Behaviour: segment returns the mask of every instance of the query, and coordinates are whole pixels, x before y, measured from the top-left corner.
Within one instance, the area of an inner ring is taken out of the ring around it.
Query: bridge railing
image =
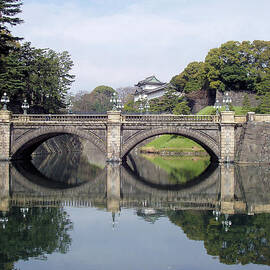
[[[247,116],[245,115],[238,115],[234,117],[235,123],[246,123],[247,121]]]
[[[205,122],[210,123],[208,122],[214,123],[212,122],[216,123],[219,122],[220,118],[219,115],[123,115],[122,117],[122,121],[125,122],[174,122],[172,123],[179,122]]]
[[[108,118],[106,114],[102,115],[79,115],[71,114],[67,115],[55,114],[29,114],[25,115],[19,114],[13,114],[12,116],[12,120],[16,122],[46,122],[50,121],[55,122],[79,122],[88,121],[86,122],[93,121],[99,121],[104,122],[102,121],[107,121],[107,117]]]
[[[255,114],[254,116],[254,120],[258,122],[270,122],[270,115],[268,114],[269,115],[263,114]]]

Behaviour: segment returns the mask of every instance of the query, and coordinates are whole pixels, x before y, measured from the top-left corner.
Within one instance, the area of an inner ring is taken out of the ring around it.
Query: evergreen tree
[[[186,101],[181,101],[183,102],[179,102],[175,107],[174,106],[173,113],[178,115],[183,114],[181,115],[186,115],[190,114],[190,107],[188,106],[188,102]]]
[[[135,104],[133,99],[131,100],[130,100],[126,103],[125,103],[124,107],[124,111],[127,112],[135,112],[139,111],[135,108]]]
[[[239,42],[237,41],[229,41],[223,44],[218,48],[214,48],[209,51],[204,62],[192,62],[188,64],[184,71],[172,78],[171,83],[180,91],[187,93],[200,90],[228,91],[233,90],[250,90],[260,95],[262,95],[269,90],[270,72],[270,41],[256,40],[252,42],[248,41]]]
[[[257,94],[259,95],[263,95],[270,91],[270,69],[267,69],[265,73],[260,75],[260,76],[257,83],[255,85],[255,89],[257,90]]]
[[[25,97],[30,104],[30,112],[49,113],[59,112],[61,108],[65,107],[66,95],[74,78],[70,73],[73,63],[68,52],[58,53],[49,49],[36,49],[28,42],[19,47],[18,50],[14,50],[9,53],[9,55],[4,57],[3,65],[0,68],[0,83],[1,87],[0,92],[0,96],[6,91],[10,99],[10,109],[14,112],[18,113],[21,112],[21,103]]]
[[[202,62],[191,62],[179,75],[175,76],[171,79],[171,84],[176,87],[177,91],[183,92],[187,93],[200,90],[202,89],[204,85],[206,80],[206,76],[204,68],[204,63]]]
[[[73,111],[78,112],[105,112],[111,109],[112,107],[112,103],[111,105],[110,100],[112,96],[115,91],[114,89],[108,86],[107,86],[102,85],[97,87],[90,93],[84,93],[82,92],[78,94],[72,99]]]
[[[20,38],[12,36],[8,26],[14,26],[23,22],[24,21],[19,18],[14,16],[21,12],[21,7],[22,3],[21,0],[0,0],[0,58],[2,54],[3,55],[7,55],[12,48],[16,47],[14,43],[21,39],[22,38]]]
[[[182,99],[180,96],[179,98],[179,94],[174,87],[169,87],[167,90],[167,91],[162,97],[154,99],[150,101],[150,111],[155,112],[163,112],[172,113],[175,107],[178,103],[182,101]]]
[[[266,93],[263,97],[262,95],[261,101],[262,99],[260,106],[259,104],[258,112],[264,114],[270,114],[270,92]]]
[[[249,94],[245,94],[243,99],[242,108],[243,113],[246,113],[252,110],[250,103],[250,101],[248,95]]]

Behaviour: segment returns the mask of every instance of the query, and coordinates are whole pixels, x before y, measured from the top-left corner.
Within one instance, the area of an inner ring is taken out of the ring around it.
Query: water
[[[174,270],[191,269],[268,269],[270,264],[270,173],[269,166],[247,166],[243,167],[230,165],[222,166],[211,164],[207,158],[141,156],[137,155],[128,156],[127,164],[93,164],[90,159],[75,153],[61,156],[55,155],[45,157],[35,156],[32,162],[1,163],[0,222],[0,269],[66,269],[147,269],[151,270],[168,269]]]

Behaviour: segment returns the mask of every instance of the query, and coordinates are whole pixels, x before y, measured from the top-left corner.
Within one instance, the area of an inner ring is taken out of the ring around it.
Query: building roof
[[[135,86],[139,86],[140,88],[140,86],[148,84],[149,85],[164,85],[165,83],[160,81],[153,75],[149,77],[147,77],[147,78],[143,80],[138,82]]]

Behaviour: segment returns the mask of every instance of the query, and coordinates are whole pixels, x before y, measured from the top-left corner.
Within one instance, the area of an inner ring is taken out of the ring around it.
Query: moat
[[[188,157],[144,155],[132,153],[123,164],[107,164],[96,154],[85,156],[78,153],[37,155],[30,161],[11,163],[1,162],[0,227],[0,261],[1,269],[114,269],[176,269],[267,269],[270,264],[270,189],[269,180],[270,172],[269,165],[240,166],[229,164],[221,165],[210,163],[210,159],[204,156]]]

